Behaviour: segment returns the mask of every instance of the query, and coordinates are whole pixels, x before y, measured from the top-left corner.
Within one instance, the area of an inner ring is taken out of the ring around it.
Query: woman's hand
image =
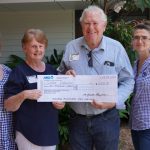
[[[22,103],[27,99],[33,100],[37,100],[42,94],[40,90],[35,89],[33,90],[25,90],[15,95],[10,97],[4,101],[4,106],[7,111],[13,111],[13,112],[19,109]]]
[[[34,89],[32,90],[26,90],[24,91],[24,95],[25,99],[35,100],[39,99],[42,95],[42,92],[40,90]]]

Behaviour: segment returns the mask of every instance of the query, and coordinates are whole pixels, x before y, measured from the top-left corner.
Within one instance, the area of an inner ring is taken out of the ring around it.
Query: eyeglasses
[[[92,55],[92,51],[91,51],[87,54],[88,56],[88,65],[89,67],[93,67],[93,62]]]
[[[133,39],[135,41],[141,40],[144,41],[150,40],[150,38],[146,36],[134,36]]]

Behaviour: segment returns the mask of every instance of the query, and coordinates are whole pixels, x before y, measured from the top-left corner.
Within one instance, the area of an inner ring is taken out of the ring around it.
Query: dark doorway
[[[75,10],[75,38],[81,37],[82,36],[82,32],[80,22],[79,20],[82,12],[84,10]]]

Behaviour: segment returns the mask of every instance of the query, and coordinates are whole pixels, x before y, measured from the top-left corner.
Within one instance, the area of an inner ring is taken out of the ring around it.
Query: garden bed
[[[123,123],[121,124],[120,133],[119,146],[119,150],[134,150],[133,143],[132,145],[131,133],[127,123]]]

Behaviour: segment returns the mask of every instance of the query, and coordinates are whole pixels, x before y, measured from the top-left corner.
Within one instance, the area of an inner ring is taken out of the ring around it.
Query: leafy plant
[[[132,29],[133,29],[132,25],[128,23],[123,20],[122,20],[119,22],[115,23],[110,20],[108,22],[107,30],[106,28],[105,35],[106,35],[121,42],[122,44],[125,48],[129,57],[131,64],[133,64],[135,60],[136,56],[135,52],[133,51],[132,50],[131,44],[132,34]]]
[[[20,57],[16,55],[10,55],[9,58],[9,60],[4,64],[11,68],[13,68],[17,66],[19,64],[23,62],[25,62],[23,61],[25,60]]]
[[[64,144],[69,143],[69,129],[68,131],[69,121],[70,108],[67,104],[64,109],[60,110],[59,115],[59,130],[60,142],[59,147],[61,150],[61,146],[66,145]]]
[[[143,11],[144,11],[145,8],[150,8],[150,1],[148,0],[137,0],[139,1],[135,0],[133,1],[135,1],[135,5]]]
[[[119,114],[121,119],[126,119],[128,121],[130,113],[131,101],[133,95],[131,94],[128,99],[127,99],[125,103],[126,105],[126,109],[122,110],[119,110]]]
[[[52,65],[56,68],[58,67],[61,61],[63,54],[63,50],[59,55],[56,49],[55,50],[54,48],[53,53],[49,58],[49,56],[45,56],[45,58],[46,62]]]
[[[117,5],[121,2],[125,2],[123,6],[123,7],[120,8],[123,10],[127,10],[129,12],[130,10],[130,12],[136,9],[139,9],[143,11],[145,10],[143,9],[150,8],[150,1],[148,0],[119,0],[121,1],[115,0],[104,0],[103,3],[104,4],[103,8],[105,11],[105,13],[107,13],[111,11],[112,10],[112,6]],[[100,5],[101,3],[101,1],[99,0],[90,0],[91,2],[91,4]]]

